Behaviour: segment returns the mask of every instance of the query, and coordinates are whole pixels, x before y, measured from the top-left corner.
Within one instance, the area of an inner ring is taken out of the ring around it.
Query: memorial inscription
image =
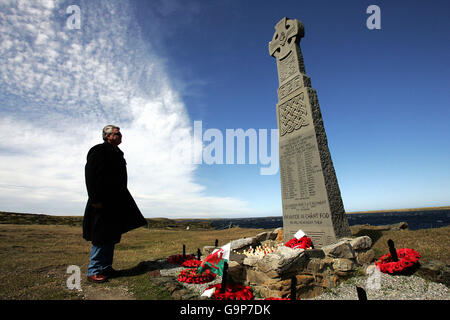
[[[282,200],[284,238],[286,242],[301,228],[312,240],[315,247],[319,247],[333,243],[339,238],[351,235],[344,209],[336,176],[327,143],[326,136],[316,92],[311,86],[310,78],[307,76],[299,43],[304,34],[304,26],[299,20],[284,18],[275,25],[275,32],[269,46],[269,52],[277,61],[278,76],[279,82],[277,112],[279,135],[280,173]]]

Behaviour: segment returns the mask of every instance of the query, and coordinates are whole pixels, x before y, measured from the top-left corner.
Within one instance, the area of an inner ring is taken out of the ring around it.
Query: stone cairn
[[[371,248],[372,240],[368,236],[340,238],[336,243],[317,249],[293,249],[283,245],[283,228],[278,228],[273,231],[263,232],[253,237],[245,238],[232,241],[228,273],[228,277],[232,281],[246,285],[250,285],[258,295],[264,298],[274,297],[279,298],[290,297],[292,280],[295,276],[297,299],[304,298],[310,298],[320,295],[326,289],[334,288],[341,281],[353,276],[359,268],[365,268],[374,261],[375,254]],[[249,256],[243,253],[259,246],[265,246],[275,248],[275,250],[260,257],[256,256]],[[205,257],[217,247],[211,246],[204,246],[202,252]]]

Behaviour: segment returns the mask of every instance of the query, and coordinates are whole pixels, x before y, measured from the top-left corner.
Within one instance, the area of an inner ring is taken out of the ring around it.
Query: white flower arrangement
[[[265,245],[261,246],[261,245],[254,248],[251,245],[250,248],[247,250],[245,250],[241,253],[244,254],[248,257],[254,257],[261,258],[265,256],[267,254],[272,253],[277,250],[278,246],[269,246]]]

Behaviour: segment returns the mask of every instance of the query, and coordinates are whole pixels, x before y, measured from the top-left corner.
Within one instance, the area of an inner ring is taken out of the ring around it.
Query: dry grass
[[[433,260],[438,260],[450,265],[450,252],[449,248],[450,240],[450,226],[436,228],[413,230],[394,230],[382,231],[361,227],[351,227],[353,235],[368,235],[374,241],[373,248],[376,254],[376,258],[379,258],[380,256],[389,252],[387,242],[390,238],[394,241],[396,248],[410,248],[414,249],[420,253],[422,257],[420,260],[422,263]]]
[[[89,252],[88,244],[80,240],[80,227],[36,225],[0,225],[0,281],[2,285],[0,292],[0,299],[46,299],[77,298],[76,294],[66,289],[65,284],[67,276],[66,271],[68,266],[73,264],[87,267],[86,256]]]
[[[61,225],[26,225],[0,224],[0,289],[0,299],[83,299],[85,293],[68,290],[66,286],[68,275],[66,271],[69,264],[81,267],[83,291],[93,285],[86,282],[85,277],[89,261],[90,243],[82,239],[81,227]],[[169,230],[140,228],[124,235],[120,244],[116,246],[114,265],[116,269],[132,271],[129,276],[113,279],[102,286],[110,289],[128,287],[136,299],[170,299],[170,295],[151,284],[141,262],[159,259],[182,252],[182,245],[185,244],[187,253],[194,253],[205,245],[213,245],[216,238],[221,246],[231,240],[255,235],[263,231],[262,229],[246,229],[234,228],[226,230]],[[441,228],[417,230],[381,231],[351,227],[354,235],[369,235],[374,241],[373,247],[378,257],[388,252],[386,241],[393,238],[397,248],[407,247],[416,249],[422,256],[421,261],[438,260],[450,264],[450,252],[448,248],[450,237],[450,226]]]
[[[89,259],[90,243],[82,239],[80,226],[50,225],[26,225],[0,224],[0,281],[2,285],[0,291],[0,299],[83,299],[83,294],[76,291],[67,290],[66,281],[69,276],[66,272],[68,265],[76,265],[80,267],[82,274],[82,287],[89,286],[85,279]],[[235,228],[228,230],[188,231],[164,230],[140,228],[123,235],[121,243],[116,246],[114,264],[115,269],[135,271],[131,277],[113,279],[106,285],[111,287],[124,285],[133,287],[140,298],[156,299],[169,297],[159,290],[146,283],[145,270],[139,268],[140,262],[165,258],[170,255],[182,252],[182,245],[185,244],[187,253],[194,253],[205,245],[214,245],[215,239],[219,239],[219,245],[223,245],[231,240],[255,235],[263,229],[245,229]]]

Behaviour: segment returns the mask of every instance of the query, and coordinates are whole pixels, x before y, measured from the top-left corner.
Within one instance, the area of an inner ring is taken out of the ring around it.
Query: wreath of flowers
[[[192,255],[185,255],[183,258],[183,254],[176,254],[168,257],[167,260],[170,263],[180,265],[184,262],[190,260],[194,260],[196,256]]]
[[[189,268],[197,268],[201,265],[202,261],[201,260],[193,259],[191,260],[187,260],[183,262],[182,262],[181,266]]]
[[[181,282],[199,284],[207,283],[213,281],[216,276],[217,275],[213,273],[208,270],[201,274],[198,273],[197,269],[185,269],[187,270],[182,270],[179,274],[177,280]]]
[[[375,264],[381,272],[386,273],[399,273],[405,270],[410,268],[416,264],[421,256],[419,253],[412,249],[406,248],[397,249],[398,261],[394,261],[390,253],[382,256],[379,260],[375,262]]]
[[[304,236],[299,239],[295,238],[294,238],[286,242],[285,246],[295,249],[299,248],[303,249],[307,249],[312,247],[312,242],[311,238],[307,237],[308,236]]]
[[[207,288],[208,289],[215,288],[215,291],[213,295],[214,299],[219,300],[252,300],[254,297],[250,286],[243,286],[239,284],[226,284],[226,288],[224,293],[221,292],[222,283],[218,283]]]

